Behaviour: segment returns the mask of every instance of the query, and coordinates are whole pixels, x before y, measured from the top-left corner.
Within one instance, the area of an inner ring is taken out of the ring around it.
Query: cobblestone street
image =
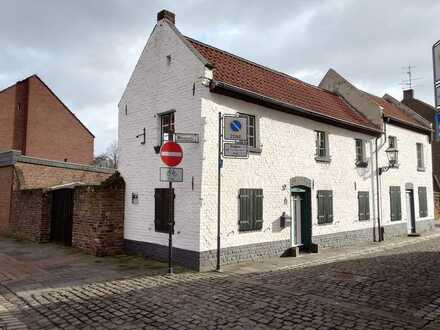
[[[438,233],[430,236],[376,246],[357,253],[334,254],[330,259],[325,251],[317,255],[299,257],[304,261],[278,271],[246,273],[229,272],[219,273],[196,273],[184,272],[171,277],[161,274],[165,270],[159,267],[155,269],[129,266],[117,272],[109,262],[93,263],[93,258],[83,260],[81,256],[72,255],[72,268],[64,266],[48,271],[42,264],[28,263],[26,268],[18,261],[25,252],[16,248],[26,243],[0,242],[0,329],[97,329],[273,329],[440,329],[440,239]],[[22,249],[27,251],[33,245],[27,244]]]

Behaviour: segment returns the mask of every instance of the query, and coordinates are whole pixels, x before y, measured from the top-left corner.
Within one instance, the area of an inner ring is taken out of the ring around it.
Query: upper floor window
[[[356,166],[359,167],[365,167],[369,164],[366,163],[366,156],[365,145],[365,141],[361,139],[355,139],[355,143],[356,161]]]
[[[319,161],[330,161],[329,148],[328,137],[328,133],[327,133],[323,131],[316,131],[316,150],[315,159]]]
[[[161,138],[161,144],[163,144],[165,135],[171,134],[175,133],[175,114],[174,112],[171,112],[160,115]]]
[[[390,148],[397,149],[397,138],[394,136],[389,136],[388,139],[388,143],[389,141],[388,146]]]
[[[252,115],[240,113],[240,117],[246,117],[248,120],[248,133],[247,131],[248,138],[248,142],[249,150],[254,152],[258,152],[259,150],[258,135],[258,121],[255,115]]]
[[[424,157],[424,150],[423,145],[422,143],[418,143],[416,144],[417,152],[417,170],[419,171],[423,171],[425,170]]]

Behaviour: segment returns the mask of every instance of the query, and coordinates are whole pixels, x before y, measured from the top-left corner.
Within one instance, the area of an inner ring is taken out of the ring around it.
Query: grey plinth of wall
[[[225,248],[221,250],[221,264],[228,264],[259,261],[272,257],[284,255],[288,250],[290,246],[290,240],[282,240]],[[357,244],[373,241],[373,228],[318,236],[313,236],[312,241],[321,248],[334,248],[350,246],[354,246]],[[198,252],[177,248],[173,248],[173,254],[175,263],[187,268],[198,271],[205,271],[214,270],[216,266],[216,250]],[[168,257],[168,247],[153,243],[128,240],[125,240],[125,247],[128,252],[141,254],[147,258],[162,261],[166,261]],[[384,233],[385,240],[395,237],[403,236],[407,234],[407,226],[406,222],[400,222],[398,223],[385,226]],[[416,222],[416,228],[418,233],[426,232],[432,230],[435,223],[434,219],[422,220]]]

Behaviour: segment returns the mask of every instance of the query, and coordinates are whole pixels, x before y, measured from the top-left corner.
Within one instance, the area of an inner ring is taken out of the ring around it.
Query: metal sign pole
[[[172,183],[170,180],[169,185],[169,221],[168,225],[169,235],[169,249],[168,260],[169,258],[168,272],[169,274],[173,274],[173,264],[172,257],[173,259],[172,246],[173,242],[172,241],[172,237],[174,229],[174,225],[173,212],[172,208],[173,206],[173,199],[174,199],[172,187]]]
[[[222,115],[219,111],[219,117],[218,148],[218,203],[217,218],[218,216],[217,223],[217,262],[216,271],[221,271],[221,263],[220,259],[221,255],[220,251],[221,247],[221,233],[220,235],[221,227],[221,178],[222,156],[222,141],[223,137],[222,130]]]

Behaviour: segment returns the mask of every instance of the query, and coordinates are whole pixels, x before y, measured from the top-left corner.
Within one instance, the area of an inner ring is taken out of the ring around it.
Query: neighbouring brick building
[[[82,165],[56,161],[47,160],[23,155],[17,151],[9,151],[0,153],[0,232],[6,234],[11,233],[17,236],[33,239],[19,223],[11,221],[11,214],[17,213],[28,212],[30,207],[39,207],[38,205],[29,202],[25,206],[12,203],[14,194],[20,191],[26,191],[38,189],[45,189],[56,186],[61,186],[65,184],[79,183],[86,184],[98,184],[106,179],[115,172],[111,169],[98,168],[88,165]]]
[[[0,92],[0,150],[20,150],[23,155],[47,159],[71,162],[72,163],[91,164],[93,160],[94,136],[69,109],[37,75],[32,75]]]

